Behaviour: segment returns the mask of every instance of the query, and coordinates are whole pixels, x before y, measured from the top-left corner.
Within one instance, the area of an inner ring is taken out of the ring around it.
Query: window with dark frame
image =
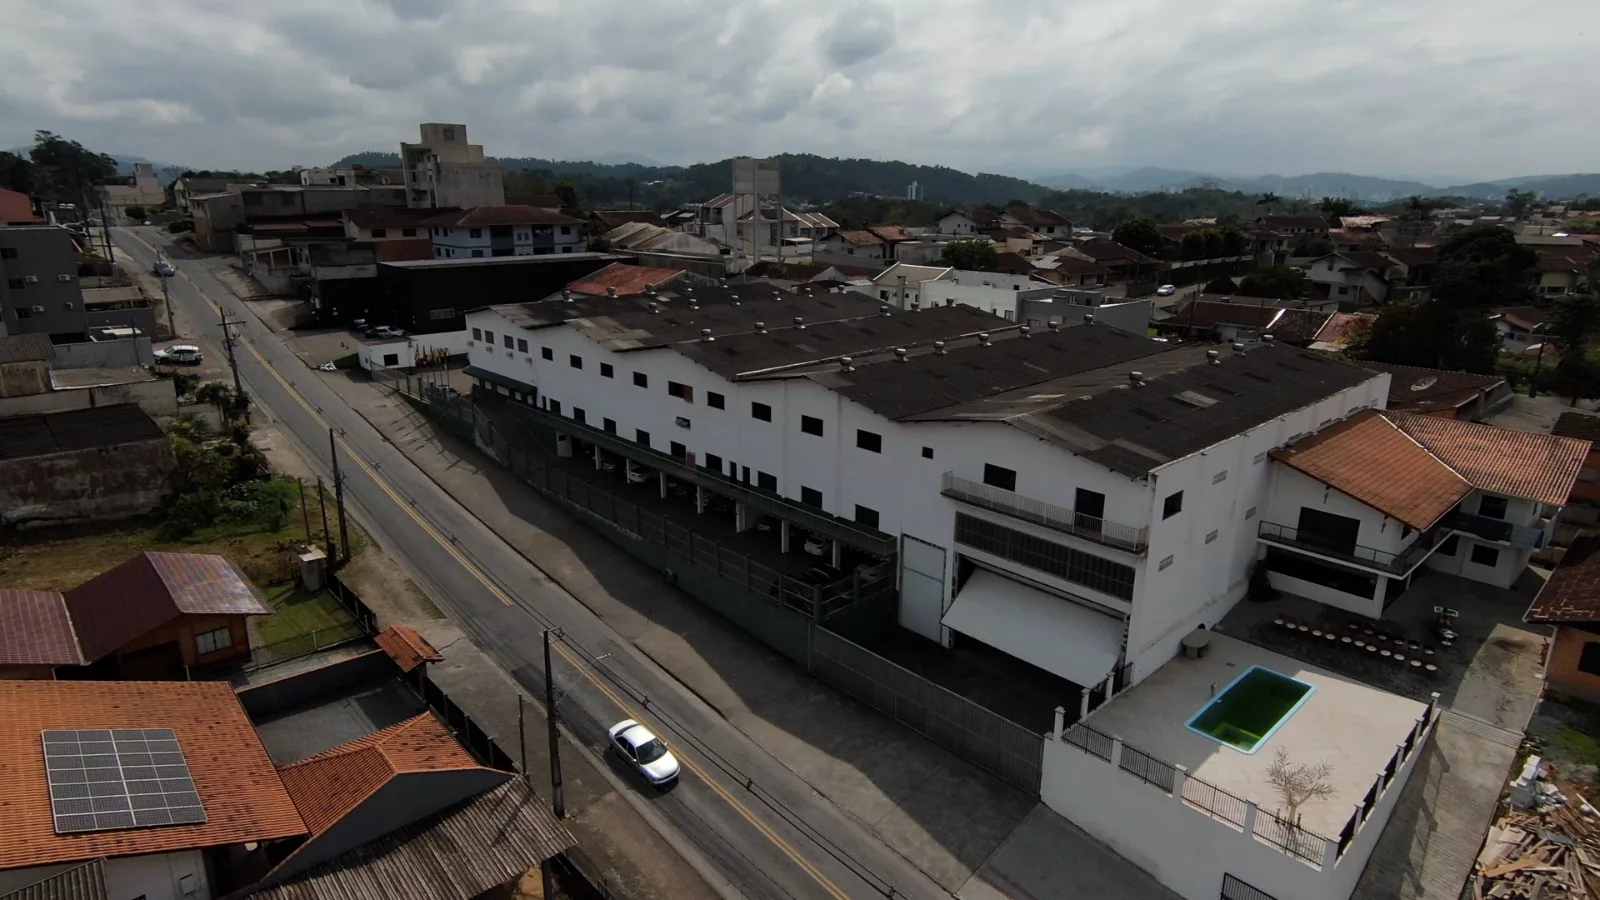
[[[687,448],[683,443],[677,442],[671,442],[669,449],[670,455],[676,458],[683,459],[687,458]]]
[[[875,453],[881,453],[882,443],[882,436],[876,433],[860,429],[857,430],[856,444],[857,448],[869,451]]]
[[[764,472],[757,471],[757,487],[766,491],[776,492],[778,483],[775,475]]]
[[[636,431],[635,442],[643,446],[648,447],[650,446],[650,434],[646,431],[640,429]]]
[[[926,459],[934,459],[934,450],[930,447],[924,446],[921,450],[922,457]]]
[[[808,434],[816,436],[823,436],[824,432],[823,420],[817,417],[812,416],[802,415],[800,426],[802,432]]]
[[[575,369],[582,370],[584,365],[582,357],[573,353],[572,355],[569,355],[569,367]]]
[[[693,401],[693,391],[692,386],[672,381],[669,381],[667,387],[668,395],[692,403]]]
[[[724,460],[716,454],[706,453],[704,456],[704,468],[719,475],[723,474],[724,468]]]
[[[1479,515],[1489,518],[1504,520],[1508,510],[1508,498],[1498,495],[1486,494],[1481,497],[1478,510]]]
[[[855,521],[859,523],[875,529],[879,527],[880,517],[879,512],[870,508],[857,504],[855,507]]]
[[[529,352],[529,346],[526,339],[517,339],[517,349],[519,353],[525,354]]]
[[[1472,548],[1469,558],[1474,564],[1492,568],[1498,565],[1500,551],[1496,548],[1476,543]]]
[[[503,336],[503,346],[507,349],[512,349],[514,346],[514,337],[508,334]]]
[[[580,424],[586,424],[586,412],[581,408],[575,408],[573,410],[573,419]]]
[[[603,418],[603,431],[610,433],[615,434],[617,430],[617,426],[615,420],[608,418]]]
[[[1132,567],[963,513],[956,515],[955,540],[970,547],[1019,563],[1079,585],[1127,600],[1132,600],[1135,574]]]
[[[643,388],[648,388],[648,376],[644,373],[635,371],[633,374],[633,384],[638,387]]]
[[[1163,519],[1170,518],[1182,511],[1183,505],[1183,492],[1180,490],[1166,497],[1163,504]]]
[[[770,405],[764,403],[752,402],[751,407],[751,411],[752,417],[758,420],[772,422],[772,409]]]
[[[599,368],[601,376],[607,378],[614,378],[614,368],[612,364],[608,363],[601,363]]]
[[[545,360],[553,360],[553,349],[549,347],[541,347],[541,358]]]
[[[1587,641],[1582,647],[1577,665],[1578,670],[1587,674],[1600,675],[1600,641]]]
[[[1017,474],[1014,470],[1004,467],[986,463],[984,467],[983,484],[1014,492],[1016,490]]]
[[[801,486],[800,497],[801,503],[815,507],[821,508],[823,504],[823,495],[821,491],[809,487]]]
[[[560,401],[547,398],[547,405],[550,412],[557,415],[561,414],[562,407]]]
[[[725,409],[725,396],[717,392],[707,392],[706,399],[707,404],[710,408],[719,409]]]

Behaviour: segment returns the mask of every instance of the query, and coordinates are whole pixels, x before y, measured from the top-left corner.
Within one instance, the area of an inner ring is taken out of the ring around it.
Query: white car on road
[[[1176,286],[1171,284],[1163,284],[1157,288],[1156,293],[1159,296],[1172,296],[1176,291]]]
[[[666,785],[677,779],[680,773],[680,765],[661,740],[641,724],[631,719],[627,719],[611,727],[608,732],[613,749],[650,784],[658,786]]]

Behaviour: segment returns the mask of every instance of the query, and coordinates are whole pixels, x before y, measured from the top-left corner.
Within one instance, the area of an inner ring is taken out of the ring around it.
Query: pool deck
[[[1092,714],[1084,723],[1170,764],[1181,764],[1193,775],[1270,810],[1283,806],[1276,790],[1265,777],[1279,747],[1286,749],[1291,762],[1311,764],[1326,762],[1334,767],[1329,780],[1336,792],[1331,798],[1308,801],[1300,810],[1303,828],[1331,837],[1337,834],[1385,764],[1426,709],[1426,705],[1219,633],[1213,633],[1206,656],[1198,661],[1179,657]],[[1315,691],[1253,754],[1246,754],[1189,729],[1185,724],[1220,691],[1254,664],[1310,684]]]

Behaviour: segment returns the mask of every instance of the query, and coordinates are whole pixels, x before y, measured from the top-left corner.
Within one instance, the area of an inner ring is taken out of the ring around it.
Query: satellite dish
[[[1410,385],[1410,391],[1423,391],[1435,385],[1438,380],[1436,376],[1427,376]]]

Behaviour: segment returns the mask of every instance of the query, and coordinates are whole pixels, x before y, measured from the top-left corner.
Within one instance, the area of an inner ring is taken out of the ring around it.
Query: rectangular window
[[[965,545],[1032,568],[1076,584],[1127,600],[1132,600],[1135,575],[1132,567],[963,513],[956,515],[955,540]]]
[[[1492,568],[1497,566],[1499,558],[1499,549],[1480,544],[1473,546],[1469,558],[1473,564]]]
[[[671,442],[669,449],[670,454],[676,458],[683,459],[687,458],[687,446],[679,442]]]
[[[639,372],[633,372],[633,384],[638,387],[643,388],[648,388],[648,377],[645,373]]]
[[[375,227],[370,230],[373,238],[381,238],[386,237],[386,228],[380,227]]]
[[[7,281],[8,287],[13,290],[23,290],[26,286],[25,280],[21,278],[8,278]]]
[[[402,229],[402,237],[416,237],[416,229],[413,227],[407,227]]]
[[[545,360],[553,360],[553,349],[549,347],[541,347],[541,358]]]
[[[1158,571],[1167,569],[1174,563],[1174,556],[1168,555],[1160,560],[1158,567]]]
[[[606,378],[614,378],[614,367],[608,363],[600,363],[600,374]]]
[[[768,422],[772,421],[772,408],[767,404],[756,402],[752,402],[751,407],[751,413],[754,419]]]
[[[469,238],[478,239],[482,237],[482,228],[471,228],[469,231]]]
[[[1485,517],[1503,520],[1506,516],[1508,508],[1508,498],[1502,496],[1485,494],[1481,497],[1479,506],[1478,514]]]
[[[574,369],[583,369],[583,360],[580,355],[573,354],[569,356],[569,366]]]
[[[1600,641],[1588,641],[1583,645],[1577,665],[1578,670],[1587,674],[1600,675]]]
[[[473,327],[471,330],[473,340],[478,341],[482,341],[482,332],[480,328]]]
[[[812,488],[801,486],[801,503],[820,508],[823,504],[823,496],[821,492]]]
[[[706,402],[708,406],[715,409],[725,409],[725,398],[723,394],[716,392],[707,392]]]
[[[495,333],[486,329],[484,332],[484,338],[485,342],[491,345],[494,345],[496,341]]]
[[[503,344],[506,349],[512,349],[514,346],[514,338],[508,334],[503,336]]]
[[[580,424],[586,423],[586,414],[584,409],[575,407],[573,410],[573,419]]]
[[[482,249],[473,249],[471,252],[471,258],[483,258],[484,254]]]
[[[527,340],[518,338],[517,343],[517,352],[525,354],[529,352],[529,346]]]
[[[935,458],[933,448],[925,446],[921,450],[922,458],[931,460]]]
[[[855,521],[872,528],[878,528],[880,520],[879,512],[870,508],[857,504],[855,507]]]
[[[1219,535],[1219,530],[1213,530],[1208,532],[1205,538],[1205,543],[1209,544],[1217,540]]]
[[[757,487],[763,490],[777,492],[777,480],[774,475],[764,472],[757,472]]]
[[[636,431],[635,442],[646,447],[650,447],[650,433],[641,429]]]
[[[0,248],[0,259],[18,259],[18,252],[16,248],[7,247],[5,248]]]
[[[1183,497],[1183,491],[1178,491],[1166,497],[1163,506],[1163,519],[1169,518],[1177,514],[1182,511]]]
[[[801,415],[801,432],[817,436],[822,436],[824,432],[823,427],[823,421],[817,417]]]
[[[1334,553],[1348,556],[1356,554],[1361,520],[1302,506],[1297,523],[1297,536],[1300,541]]]
[[[1016,491],[1016,472],[1007,468],[991,464],[985,464],[984,469],[983,483],[1009,491]]]
[[[560,401],[547,398],[547,405],[550,412],[557,415],[561,415],[562,407]]]
[[[722,458],[716,454],[706,453],[704,456],[704,468],[719,475],[723,474],[724,468],[724,462]]]
[[[1226,480],[1228,475],[1227,471],[1225,470],[1215,474],[1213,478],[1213,484],[1219,484]]]
[[[856,441],[856,446],[861,449],[876,453],[881,453],[882,442],[881,435],[869,431],[858,429]]]
[[[603,430],[607,433],[615,434],[617,430],[616,421],[610,418],[603,418]]]
[[[226,627],[197,634],[195,637],[197,653],[202,655],[229,648],[232,643],[231,630]]]
[[[1453,534],[1440,544],[1436,552],[1438,555],[1454,557],[1457,554],[1459,542],[1459,535]]]
[[[693,402],[693,394],[692,387],[678,382],[669,381],[667,388],[669,395],[691,403]]]

